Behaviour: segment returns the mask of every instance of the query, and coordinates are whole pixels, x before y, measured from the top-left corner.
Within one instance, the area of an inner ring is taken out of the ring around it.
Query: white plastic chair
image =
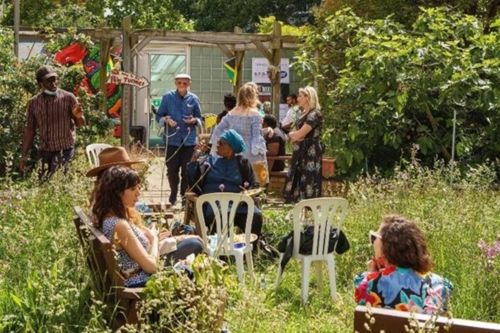
[[[214,213],[217,238],[218,242],[214,251],[209,251],[209,255],[216,256],[230,255],[235,257],[238,277],[240,283],[244,281],[244,255],[246,259],[250,276],[254,279],[252,251],[253,246],[250,242],[251,236],[251,228],[254,212],[254,202],[251,197],[243,193],[231,193],[226,192],[222,193],[212,193],[199,196],[196,201],[196,209],[203,240],[207,245],[207,229],[203,212],[204,203],[209,204]],[[245,227],[245,245],[238,248],[233,247],[235,243],[234,236],[234,220],[237,208],[242,203],[246,204],[248,210]]]
[[[90,144],[86,146],[86,153],[89,163],[94,167],[100,166],[99,165],[99,161],[98,156],[101,151],[107,148],[111,147],[113,146],[109,144],[99,143],[93,143],[95,144]]]
[[[302,284],[301,293],[303,304],[307,303],[308,298],[309,280],[311,262],[316,261],[316,266],[318,277],[318,283],[321,289],[322,283],[322,269],[321,264],[323,260],[327,262],[330,289],[331,296],[334,301],[336,297],[336,285],[334,251],[328,253],[329,237],[331,227],[336,228],[340,231],[344,220],[348,210],[348,203],[345,198],[329,197],[303,200],[295,205],[292,212],[292,216],[294,229],[293,240],[293,250],[292,257],[302,261]],[[308,219],[307,215],[311,216],[313,221],[314,227],[313,245],[311,255],[303,255],[299,253],[300,241],[300,234],[303,229],[303,221]],[[278,265],[278,272],[276,284],[277,289],[282,279],[282,270],[281,265]],[[280,254],[280,263],[282,258],[284,254]]]

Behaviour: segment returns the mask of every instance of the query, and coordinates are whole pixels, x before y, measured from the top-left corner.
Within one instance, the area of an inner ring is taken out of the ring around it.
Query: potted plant
[[[330,179],[334,177],[335,173],[335,158],[331,156],[332,152],[331,150],[332,148],[331,141],[332,137],[333,129],[329,128],[322,134],[321,141],[324,148],[324,154],[322,160],[322,174],[323,178]]]

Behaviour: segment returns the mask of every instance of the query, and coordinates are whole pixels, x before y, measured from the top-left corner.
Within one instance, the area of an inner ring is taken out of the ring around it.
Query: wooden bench
[[[354,319],[354,331],[359,333],[372,332],[398,333],[405,332],[405,325],[409,328],[418,326],[423,327],[438,327],[438,333],[500,333],[500,324],[494,323],[449,318],[441,316],[434,316],[422,314],[414,314],[407,312],[377,308],[368,308],[364,306],[357,306],[355,310]],[[370,326],[368,330],[366,326]]]
[[[133,324],[137,324],[138,320],[137,315],[137,304],[141,299],[143,295],[143,288],[128,288],[124,287],[124,278],[121,274],[116,262],[114,250],[112,244],[101,231],[93,226],[90,219],[80,207],[74,207],[76,215],[74,222],[83,251],[92,276],[92,287],[96,293],[97,297],[105,302],[113,310],[117,305],[112,321],[112,326],[115,330],[126,323]]]

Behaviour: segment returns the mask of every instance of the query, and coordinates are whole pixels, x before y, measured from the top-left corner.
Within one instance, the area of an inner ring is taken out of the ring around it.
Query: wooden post
[[[110,39],[100,39],[100,70],[99,74],[100,82],[100,90],[103,96],[101,102],[100,109],[103,114],[107,114],[107,84],[106,86],[107,78],[107,64],[109,56],[110,43]]]
[[[238,92],[243,83],[243,67],[245,51],[235,51],[236,63],[236,72],[237,70],[236,84],[234,87],[234,92],[236,96]]]
[[[132,108],[132,102],[131,104],[132,96],[132,87],[129,85],[123,85],[122,105],[121,116],[121,146],[128,146],[130,141],[130,115]],[[132,68],[131,45],[131,41],[130,36],[132,25],[131,20],[131,16],[124,17],[122,22],[123,62],[123,67],[125,72],[130,72]]]
[[[236,71],[237,75],[236,80],[236,85],[233,86],[233,91],[235,95],[237,95],[239,90],[242,85],[243,79],[243,66],[245,51],[238,51],[234,50],[235,62]],[[235,28],[234,26],[234,33],[241,33],[243,32],[241,28],[236,26]]]
[[[14,53],[18,61],[20,61],[19,48],[19,40],[20,20],[20,0],[14,0],[14,33],[15,37],[14,46]]]
[[[273,28],[273,37],[271,46],[272,52],[272,59],[271,64],[273,69],[271,74],[272,92],[272,108],[273,112],[277,119],[279,119],[279,107],[281,95],[281,89],[280,85],[281,77],[280,65],[281,59],[281,49],[282,45],[281,32],[281,25],[278,21],[274,21]]]

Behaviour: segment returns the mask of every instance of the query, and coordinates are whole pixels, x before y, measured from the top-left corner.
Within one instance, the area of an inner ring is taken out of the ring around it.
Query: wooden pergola
[[[109,57],[110,47],[115,44],[117,40],[121,40],[122,46],[123,70],[130,73],[137,73],[133,65],[133,58],[152,41],[163,41],[185,43],[195,43],[211,45],[216,45],[227,58],[235,57],[236,61],[237,78],[234,89],[236,93],[242,84],[242,66],[246,50],[258,50],[269,62],[268,73],[272,86],[272,111],[277,115],[279,111],[280,97],[280,72],[279,68],[281,57],[281,50],[285,48],[292,49],[297,48],[298,37],[294,36],[283,36],[281,32],[281,26],[279,22],[274,22],[272,34],[264,34],[243,33],[240,28],[235,28],[235,32],[190,32],[149,29],[134,30],[131,21],[131,16],[123,18],[122,29],[84,29],[78,30],[88,35],[100,43],[100,86],[101,92],[106,90],[107,75],[106,66]],[[130,116],[133,108],[132,103],[133,87],[129,85],[123,85],[121,120],[121,145],[129,145]],[[102,103],[102,111],[106,111],[106,98],[104,93],[104,99]],[[60,29],[61,33],[67,29]],[[37,31],[38,36],[44,38]]]

